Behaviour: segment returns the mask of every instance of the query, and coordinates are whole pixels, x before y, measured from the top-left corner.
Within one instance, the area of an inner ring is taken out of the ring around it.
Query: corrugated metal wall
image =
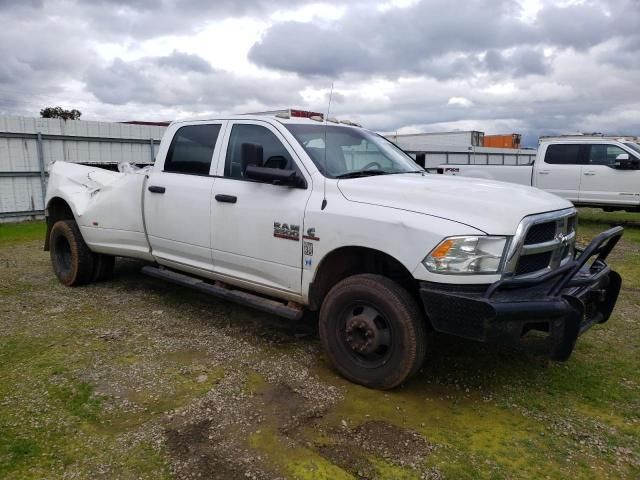
[[[479,147],[483,145],[483,141],[484,133],[477,131],[454,131],[452,132],[433,132],[410,134],[385,134],[384,136],[394,143],[403,148],[403,144],[410,144],[421,149],[427,149],[435,145],[456,146],[474,146]]]
[[[0,116],[0,221],[16,221],[32,218],[43,211],[42,179],[46,180],[46,174],[49,164],[58,161],[105,164],[127,161],[135,163],[151,163],[165,127],[88,121],[78,121],[10,116]],[[34,212],[34,215],[25,215],[21,212]]]

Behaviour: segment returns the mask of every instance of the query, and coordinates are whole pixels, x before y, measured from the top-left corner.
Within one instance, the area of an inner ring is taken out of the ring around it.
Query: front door
[[[580,196],[580,203],[620,205],[638,205],[640,201],[640,170],[622,170],[613,168],[618,155],[627,155],[631,159],[636,157],[616,144],[590,144],[589,163],[583,167]]]
[[[580,189],[581,175],[581,167],[584,162],[584,146],[576,143],[568,143],[566,144],[548,144],[544,154],[544,158],[542,162],[537,162],[534,169],[535,181],[535,186],[574,202],[578,202]]]
[[[220,163],[213,194],[212,208],[217,227],[213,231],[214,272],[269,288],[299,294],[301,290],[302,256],[302,230],[305,208],[311,192],[310,178],[298,161],[295,153],[277,129],[267,123],[237,121],[229,124],[225,140],[226,148],[225,161]],[[296,188],[255,181],[245,177],[242,159],[242,145],[247,143],[261,146],[262,164],[274,168],[297,169],[300,176],[306,178],[307,188]]]
[[[209,123],[183,126],[177,129],[167,152],[162,168],[156,168],[151,171],[144,194],[144,207],[146,227],[152,252],[159,263],[171,262],[212,271],[211,229],[212,221],[211,212],[212,190],[215,178],[210,172],[219,151],[219,138],[222,138],[222,123]]]

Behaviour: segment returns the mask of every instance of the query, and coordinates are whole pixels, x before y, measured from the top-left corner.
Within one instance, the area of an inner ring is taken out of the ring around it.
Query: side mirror
[[[300,177],[294,169],[283,169],[266,167],[254,165],[247,165],[245,172],[245,177],[258,181],[297,188],[306,188],[306,183],[303,178]]]
[[[248,166],[255,165],[262,165],[263,161],[263,149],[260,144],[246,143],[241,143],[241,170],[244,176],[246,174],[246,170]]]
[[[616,169],[629,170],[638,168],[638,160],[634,158],[630,158],[630,156],[628,153],[618,154],[612,166]]]

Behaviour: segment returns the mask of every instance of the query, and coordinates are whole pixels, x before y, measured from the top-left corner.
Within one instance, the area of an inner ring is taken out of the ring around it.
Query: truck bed
[[[86,242],[92,250],[99,253],[134,256],[146,259],[150,248],[146,238],[142,210],[142,193],[146,179],[145,170],[127,166],[124,172],[116,172],[95,166],[89,166],[59,161],[51,165],[49,173],[49,192],[64,193],[67,198],[73,197],[76,210],[76,220]]]

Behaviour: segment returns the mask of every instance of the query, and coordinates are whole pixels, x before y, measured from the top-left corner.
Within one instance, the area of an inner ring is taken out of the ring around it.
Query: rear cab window
[[[580,165],[586,163],[584,160],[584,146],[576,143],[577,144],[552,144],[547,146],[544,162],[548,164],[567,165]]]
[[[210,170],[215,147],[219,135],[221,124],[202,124],[200,125],[191,125],[180,127],[175,133],[167,153],[163,170],[165,172],[198,175],[209,175]]]

